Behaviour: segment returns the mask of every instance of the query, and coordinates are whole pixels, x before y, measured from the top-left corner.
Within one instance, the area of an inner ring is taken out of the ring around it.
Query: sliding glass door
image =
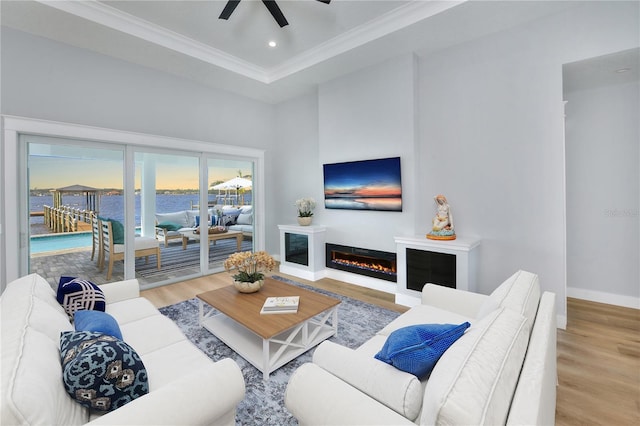
[[[84,277],[98,284],[124,278],[122,262],[114,262],[111,279],[107,278],[109,259],[104,259],[100,247],[101,235],[92,228],[92,217],[99,216],[110,219],[125,229],[125,206],[123,177],[124,163],[124,151],[122,147],[100,144],[80,143],[76,141],[35,136],[23,136],[27,146],[27,173],[29,230],[28,241],[29,272],[36,272],[45,277],[54,287],[62,276]]]
[[[210,225],[208,265],[209,270],[216,270],[221,268],[225,259],[232,253],[236,251],[250,251],[253,247],[254,225],[253,178],[253,163],[248,161],[210,158],[207,160],[208,178],[208,211],[212,218]]]
[[[253,186],[254,162],[240,159],[216,158],[209,154],[147,149],[139,147],[23,135],[27,148],[27,173],[29,208],[29,272],[41,273],[54,287],[61,276],[74,276],[86,278],[97,284],[136,277],[144,287],[179,281],[222,270],[224,260],[233,252],[253,249],[255,231]],[[93,224],[93,216],[110,225],[97,229]]]
[[[140,225],[140,231],[135,241],[140,248],[136,255],[135,270],[137,278],[146,283],[155,283],[175,280],[199,275],[201,271],[200,262],[200,247],[195,238],[202,223],[206,224],[207,220],[202,221],[199,209],[200,177],[199,156],[180,153],[160,153],[135,151],[135,193],[136,205],[141,207],[136,212],[136,219]],[[158,241],[161,255],[159,260],[152,255],[148,256],[149,251],[144,251],[150,238]]]

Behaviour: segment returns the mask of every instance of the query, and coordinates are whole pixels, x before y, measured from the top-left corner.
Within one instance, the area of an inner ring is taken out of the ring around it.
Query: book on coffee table
[[[265,301],[261,310],[260,314],[296,313],[297,313],[299,302],[299,296],[281,296],[279,297],[268,297]]]

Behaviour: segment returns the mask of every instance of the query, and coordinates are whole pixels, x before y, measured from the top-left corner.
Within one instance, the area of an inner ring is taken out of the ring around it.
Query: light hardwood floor
[[[580,425],[640,425],[640,310],[619,307],[569,298],[567,302],[568,315],[567,330],[558,330],[558,376],[556,424],[561,426]],[[159,308],[193,298],[196,294],[224,286],[229,284],[229,274],[221,273],[148,290],[141,293]],[[394,295],[330,279],[324,279],[312,282],[278,273],[294,280],[403,313],[408,308],[394,304]]]

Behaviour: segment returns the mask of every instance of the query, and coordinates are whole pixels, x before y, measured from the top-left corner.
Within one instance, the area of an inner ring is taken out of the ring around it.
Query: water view
[[[402,211],[402,197],[394,198],[357,198],[347,197],[341,198],[339,197],[325,198],[325,207],[332,209],[372,210],[391,211]]]
[[[30,254],[36,254],[82,248],[90,248],[92,244],[92,232],[54,233],[45,225],[43,215],[30,216]],[[184,210],[189,210],[198,205],[199,198],[198,194],[156,194],[156,213],[166,213]],[[103,195],[100,199],[99,215],[124,222],[124,197],[120,195]],[[30,213],[42,213],[45,206],[53,206],[53,195],[48,195],[30,197]],[[79,209],[85,209],[85,195],[65,195],[63,199],[63,205]],[[137,229],[141,222],[140,195],[135,195],[135,225]],[[225,201],[215,195],[209,195],[209,204],[221,204]],[[251,203],[251,194],[244,194],[240,202],[246,205]],[[237,202],[237,198],[227,196],[227,201]]]
[[[198,205],[199,198],[198,194],[156,194],[156,213],[166,213],[191,209],[193,205]],[[124,221],[124,197],[121,195],[103,195],[100,199],[100,216],[106,217],[122,221]],[[44,205],[53,206],[53,198],[50,194],[46,196],[30,196],[30,213],[42,212]],[[83,209],[85,205],[85,197],[81,195],[65,195],[63,199],[63,205]],[[136,226],[139,226],[141,221],[140,204],[140,195],[135,195],[135,218]],[[44,218],[41,216],[31,216],[31,225],[35,225],[44,224]],[[240,201],[246,205],[251,203],[251,194],[245,194],[244,199]],[[218,203],[216,195],[209,195],[209,203]]]

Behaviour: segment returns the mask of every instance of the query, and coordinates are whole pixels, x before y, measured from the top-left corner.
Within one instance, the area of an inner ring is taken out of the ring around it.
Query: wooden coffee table
[[[338,307],[340,300],[269,278],[265,278],[265,284],[259,292],[247,294],[238,292],[232,285],[197,295],[199,302],[199,323],[262,372],[265,381],[269,379],[269,374],[335,334],[338,326]],[[297,313],[275,314],[259,314],[265,299],[274,296],[301,296]]]
[[[241,251],[242,243],[243,239],[243,235],[241,231],[233,231],[229,230],[229,231],[222,233],[212,234],[208,234],[208,242],[215,241],[225,239],[230,239],[235,238],[237,242],[237,251]],[[193,233],[192,231],[181,232],[182,236],[182,246],[183,250],[186,250],[188,241],[191,240],[195,240],[199,242],[201,239],[201,235]]]

